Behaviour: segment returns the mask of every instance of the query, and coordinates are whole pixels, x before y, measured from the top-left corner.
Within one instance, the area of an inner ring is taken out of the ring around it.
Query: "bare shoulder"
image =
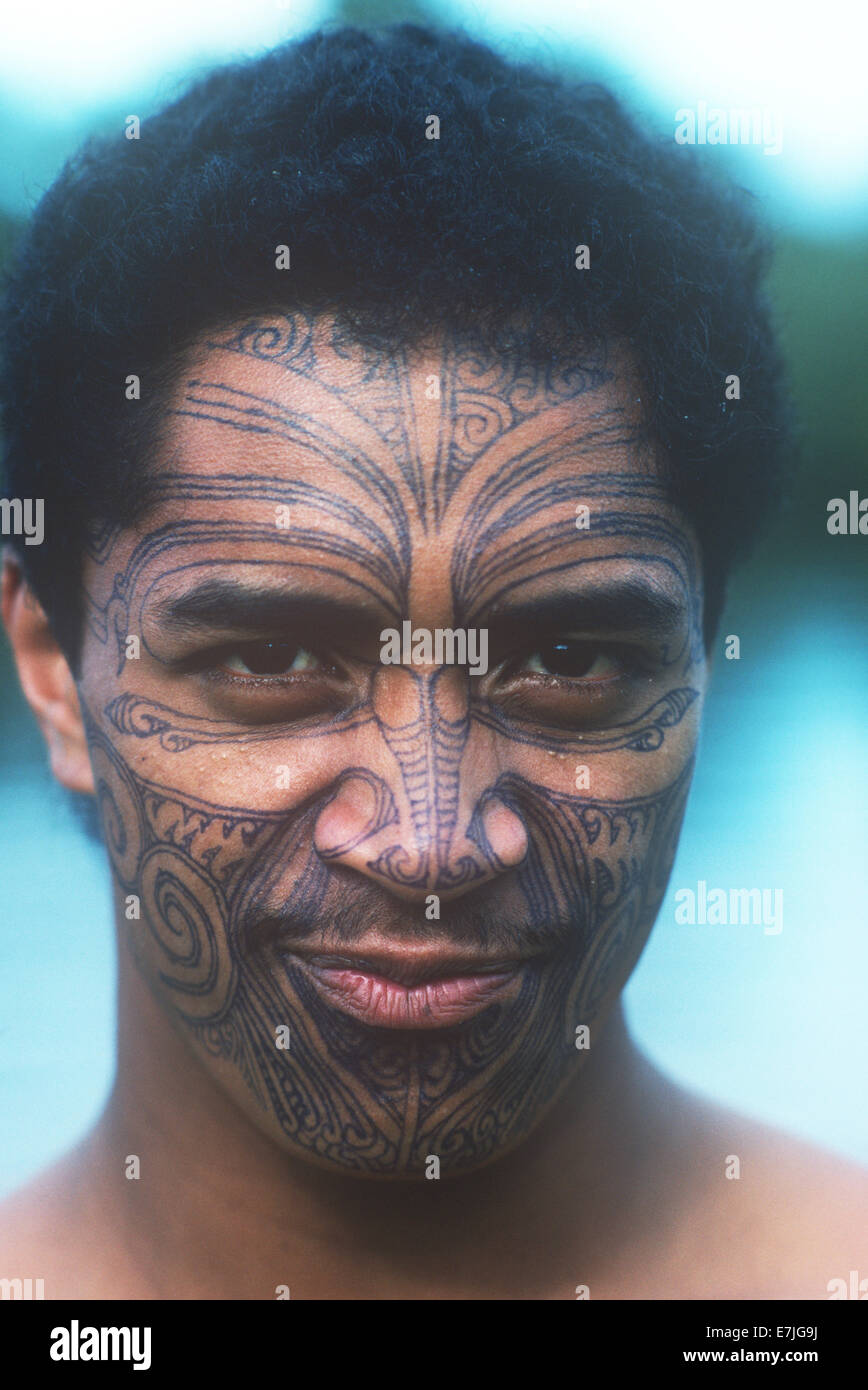
[[[69,1214],[74,1202],[76,1186],[75,1165],[68,1156],[0,1202],[0,1278],[6,1278],[13,1291],[7,1296],[18,1297],[16,1281],[39,1281],[40,1296],[51,1297],[49,1291],[63,1257],[68,1237]]]
[[[706,1168],[708,1180],[701,1184],[690,1214],[698,1246],[697,1267],[705,1269],[705,1281],[718,1291],[693,1293],[693,1297],[829,1298],[860,1296],[850,1291],[865,1280],[863,1293],[868,1295],[868,1169],[806,1141],[732,1111],[680,1093],[692,1110],[695,1139],[694,1163]]]
[[[112,1268],[112,1236],[106,1214],[97,1210],[87,1194],[86,1166],[81,1148],[67,1155],[0,1202],[0,1282],[3,1298],[34,1297],[47,1299],[108,1297],[112,1293],[103,1289],[104,1275]]]
[[[771,1203],[795,1203],[804,1220],[815,1218],[825,1224],[852,1219],[855,1210],[868,1211],[868,1168],[782,1130],[762,1123],[723,1107],[704,1105],[704,1120],[712,1137],[721,1142],[732,1136],[735,1146],[741,1145],[743,1155],[733,1151],[732,1158],[744,1160],[727,1166],[733,1171],[730,1180],[746,1180],[756,1194]]]

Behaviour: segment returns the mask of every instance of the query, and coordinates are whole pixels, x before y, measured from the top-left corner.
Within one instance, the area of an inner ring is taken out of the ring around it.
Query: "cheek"
[[[677,749],[673,742],[650,757],[628,750],[599,752],[576,741],[569,749],[527,750],[512,744],[500,752],[500,764],[556,798],[567,798],[579,804],[602,802],[618,805],[639,797],[652,796],[663,790],[693,755],[694,740],[680,740]]]
[[[171,788],[181,796],[202,799],[221,807],[241,809],[264,815],[292,814],[313,797],[324,792],[348,766],[347,750],[341,748],[341,740],[264,738],[240,735],[237,739],[210,742],[188,724],[174,722],[144,744],[145,736],[132,754],[126,741],[121,747],[140,777]]]
[[[562,924],[565,948],[554,968],[562,977],[570,977],[566,1018],[589,1023],[626,980],[644,944],[662,900],[676,848],[692,771],[690,759],[677,772],[649,791],[640,792],[626,765],[616,795],[603,797],[584,792],[562,793],[514,775],[503,780],[500,793],[528,826],[531,849],[516,879],[533,921]]]

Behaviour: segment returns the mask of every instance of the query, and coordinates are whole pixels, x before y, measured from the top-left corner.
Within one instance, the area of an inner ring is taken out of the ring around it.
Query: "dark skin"
[[[119,1075],[105,1114],[82,1148],[8,1205],[3,1270],[44,1269],[47,1297],[270,1298],[285,1284],[296,1298],[574,1298],[580,1285],[594,1297],[826,1297],[826,1281],[868,1262],[854,1213],[868,1209],[859,1171],[689,1098],[651,1068],[629,1041],[618,1000],[660,907],[686,801],[706,681],[700,555],[689,522],[660,484],[653,455],[639,440],[641,402],[624,357],[566,372],[484,359],[465,344],[439,340],[410,353],[363,351],[329,320],[297,317],[253,321],[202,337],[172,401],[152,505],[135,529],[104,536],[84,564],[89,619],[76,680],[11,558],[4,577],[4,618],[60,783],[98,798],[114,874],[120,949]],[[398,949],[413,983],[443,952],[510,977],[497,1001],[470,1017],[407,1027],[361,1017],[317,985],[316,965]],[[480,628],[490,635],[488,671],[475,677],[457,665],[384,666],[380,634],[408,619],[418,628]],[[725,1160],[739,1155],[743,1177],[727,1180]],[[127,1155],[140,1157],[140,1178],[125,1177]]]

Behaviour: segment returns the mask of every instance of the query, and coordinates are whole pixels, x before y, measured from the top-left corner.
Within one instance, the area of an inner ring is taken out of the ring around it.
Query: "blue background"
[[[868,1163],[866,988],[868,977],[868,815],[868,641],[865,586],[867,537],[829,537],[825,503],[856,488],[867,496],[865,362],[866,239],[865,132],[860,123],[859,44],[848,34],[855,11],[832,1],[806,26],[775,0],[695,14],[670,0],[538,3],[532,29],[516,4],[489,3],[437,9],[434,22],[457,22],[506,49],[603,78],[664,138],[672,138],[675,110],[697,103],[775,107],[784,126],[784,151],[769,158],[758,147],[708,151],[724,173],[753,188],[780,242],[771,283],[804,443],[791,507],[732,588],[721,630],[698,767],[676,864],[655,931],[626,993],[628,1019],[641,1044],[669,1073],[698,1091]],[[16,1185],[67,1147],[91,1124],[107,1094],[113,1068],[114,950],[108,876],[102,853],[80,830],[66,796],[55,787],[4,649],[0,663],[0,1116],[0,1192]],[[146,8],[51,2],[9,19],[0,54],[0,260],[34,202],[84,135],[154,109],[205,63],[261,49],[324,18],[429,17],[422,6],[357,1],[334,7],[151,1]],[[783,931],[769,936],[758,926],[678,926],[674,893],[702,879],[711,887],[783,889]],[[723,638],[739,635],[741,660],[724,660]]]

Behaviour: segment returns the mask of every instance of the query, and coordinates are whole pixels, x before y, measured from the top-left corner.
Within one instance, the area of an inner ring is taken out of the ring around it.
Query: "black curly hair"
[[[144,509],[165,397],[186,347],[208,327],[265,309],[337,310],[360,341],[408,343],[437,327],[482,333],[491,350],[567,356],[588,342],[627,341],[642,378],[646,420],[674,495],[691,519],[703,550],[708,638],[719,620],[728,569],[746,551],[779,498],[789,431],[778,354],[762,287],[769,250],[744,193],[709,180],[692,150],[642,134],[609,91],[507,60],[463,34],[404,24],[372,32],[349,27],[325,30],[206,76],[173,104],[142,123],[140,139],[102,138],[85,144],[41,200],[5,279],[0,366],[7,496],[45,498],[46,541],[20,550],[26,575],[75,667],[83,613],[79,577],[85,530],[96,521],[130,525]],[[131,410],[123,386],[130,371],[149,385]],[[291,245],[292,275],[275,272],[274,247]],[[580,242],[590,246],[591,270],[578,273],[573,253]],[[742,400],[724,401],[725,376],[739,374]],[[440,139],[425,139],[426,118],[440,120]]]

